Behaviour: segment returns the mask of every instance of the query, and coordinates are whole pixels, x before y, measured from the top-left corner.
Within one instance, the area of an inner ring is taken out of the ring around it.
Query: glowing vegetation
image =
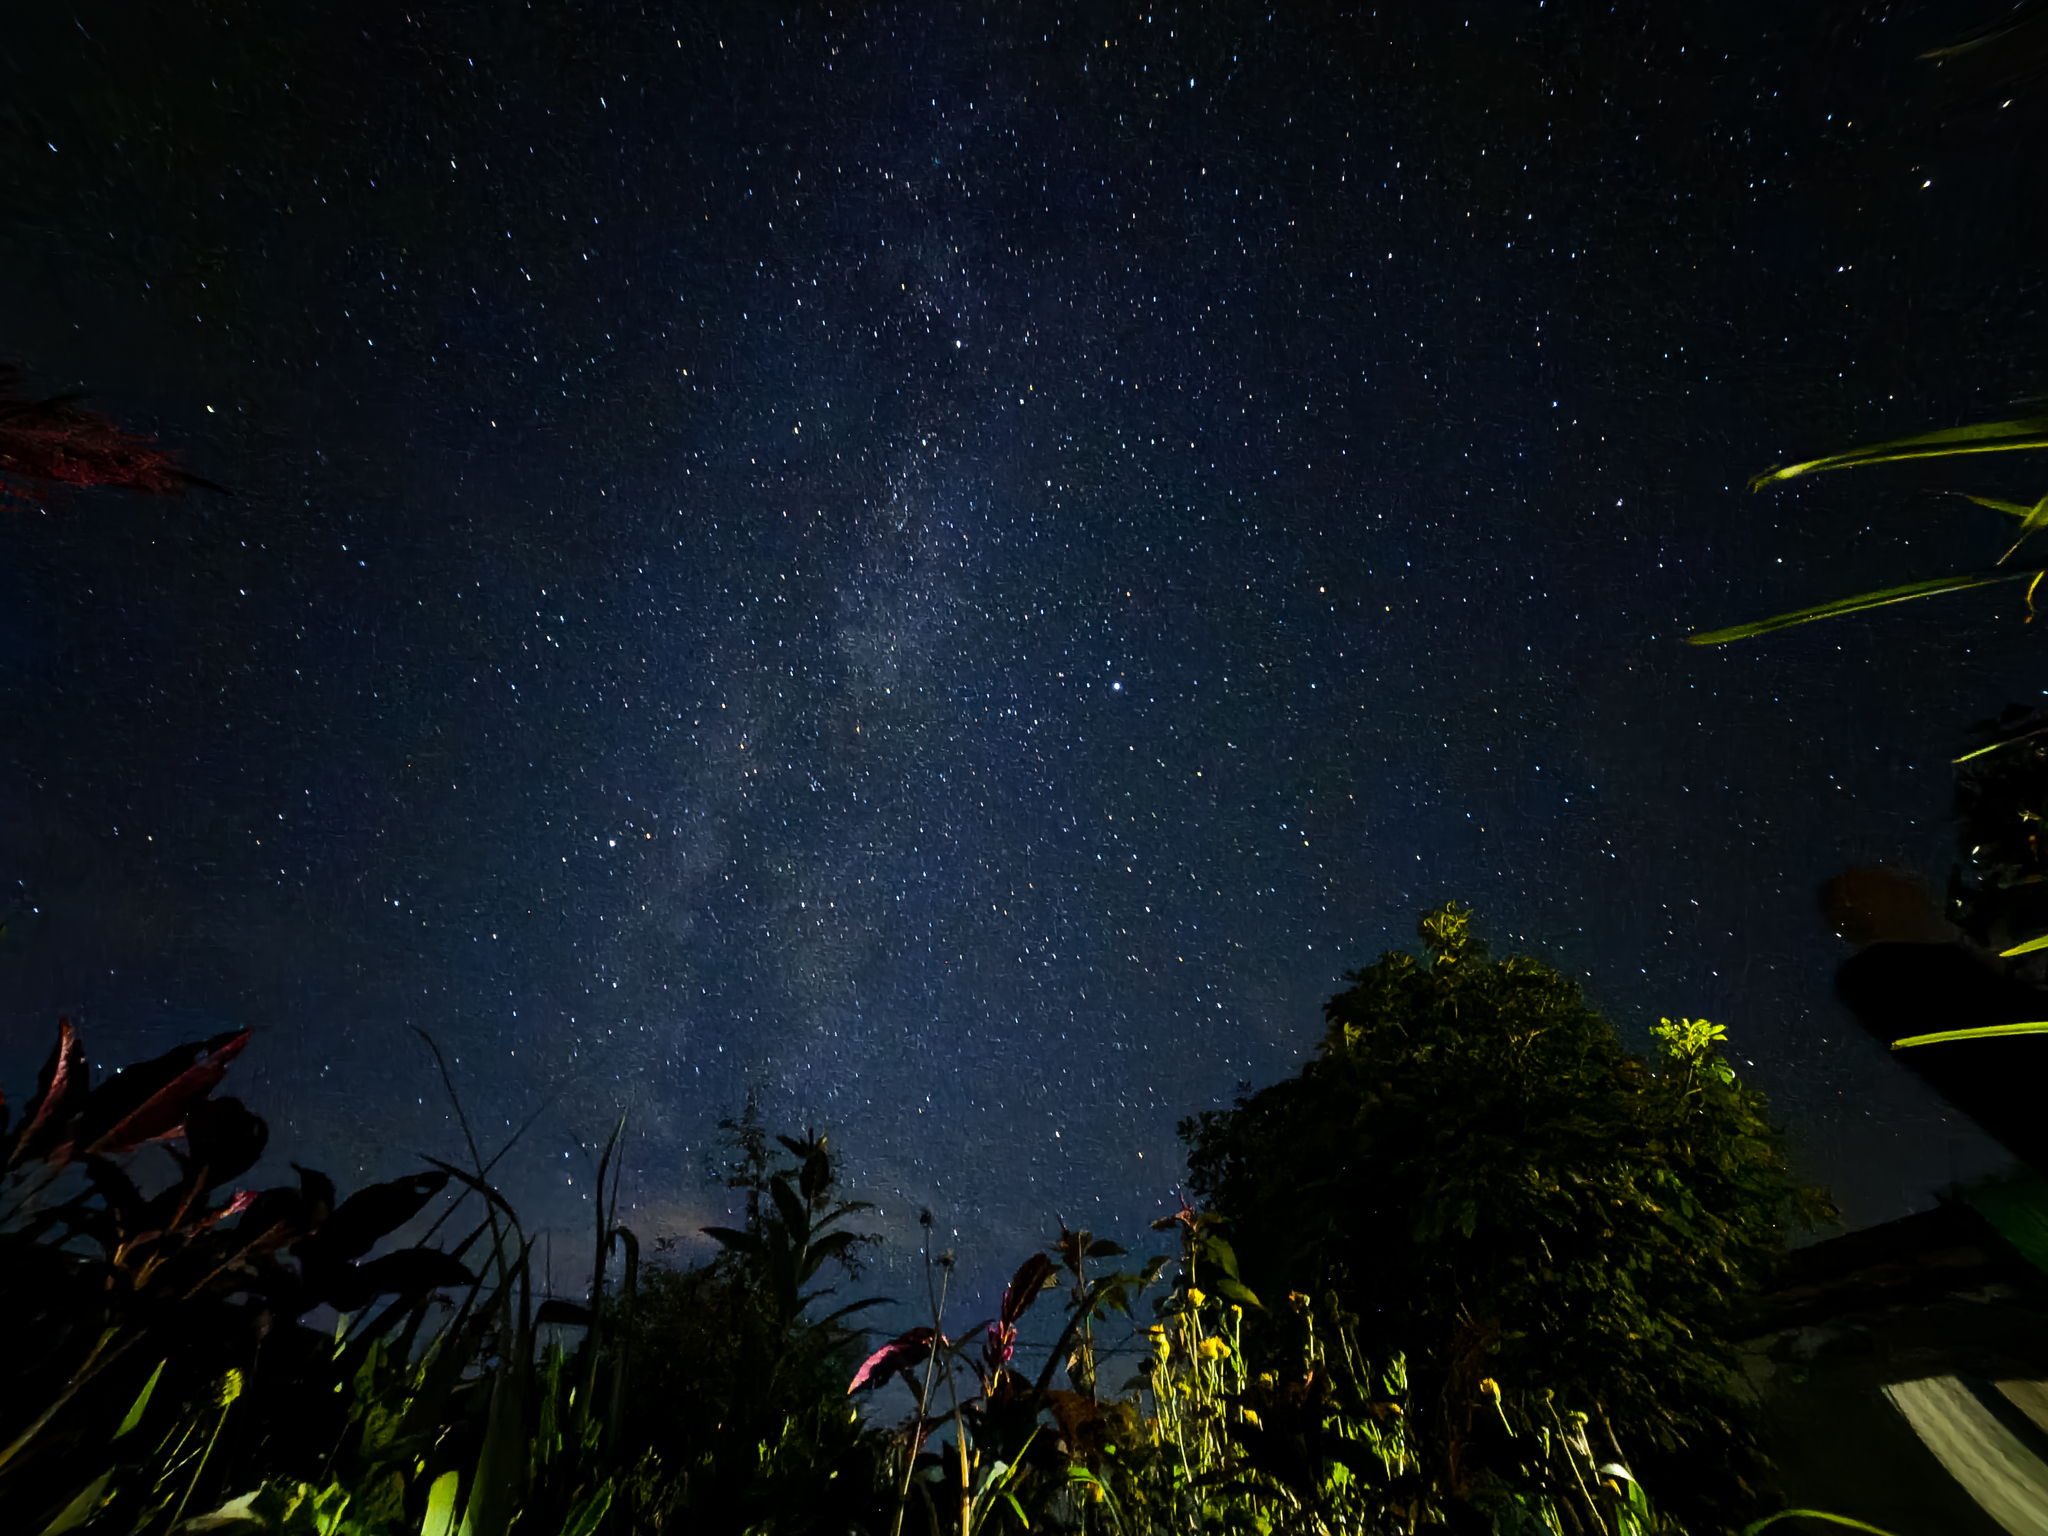
[[[1714,645],[1757,636],[1811,622],[1920,598],[2027,578],[2029,604],[2046,568],[2011,569],[2008,563],[2028,538],[2048,525],[2048,496],[2030,505],[1965,494],[1962,499],[2013,516],[2021,523],[2013,542],[1992,568],[1911,582],[1688,637],[1690,645]],[[1770,469],[1751,478],[1750,490],[1818,473],[1909,460],[2048,448],[2048,415],[1960,427],[1893,440],[1802,463]]]

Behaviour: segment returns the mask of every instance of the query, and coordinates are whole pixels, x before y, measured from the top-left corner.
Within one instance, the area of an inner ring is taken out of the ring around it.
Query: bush
[[[1603,1459],[1629,1445],[1664,1500],[1687,1522],[1722,1523],[1758,1503],[1763,1465],[1729,1344],[1744,1304],[1780,1253],[1787,1226],[1829,1218],[1826,1196],[1793,1183],[1761,1094],[1742,1085],[1717,1049],[1722,1031],[1702,1021],[1664,1021],[1655,1061],[1630,1053],[1566,975],[1530,958],[1489,961],[1465,911],[1449,906],[1422,918],[1427,960],[1390,952],[1326,1004],[1327,1033],[1299,1075],[1183,1124],[1194,1186],[1229,1220],[1250,1286],[1263,1293],[1335,1291],[1358,1320],[1363,1347],[1381,1358],[1406,1355],[1428,1431],[1416,1438],[1429,1481],[1448,1498],[1480,1501],[1535,1477],[1486,1389],[1495,1378],[1516,1382],[1529,1404],[1583,1415]]]

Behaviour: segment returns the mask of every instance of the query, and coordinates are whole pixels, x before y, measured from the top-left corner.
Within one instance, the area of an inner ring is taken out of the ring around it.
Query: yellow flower
[[[1196,1288],[1191,1286],[1186,1293],[1189,1304],[1198,1308],[1204,1304],[1207,1299],[1205,1293]]]
[[[1229,1357],[1230,1349],[1226,1342],[1217,1338],[1205,1338],[1199,1343],[1198,1352],[1202,1358],[1213,1361],[1220,1360]]]

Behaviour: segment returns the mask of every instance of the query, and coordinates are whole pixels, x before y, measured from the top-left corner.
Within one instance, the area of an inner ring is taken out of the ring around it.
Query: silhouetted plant
[[[883,1300],[870,1297],[818,1311],[834,1293],[824,1274],[858,1278],[861,1250],[876,1240],[843,1224],[872,1205],[840,1198],[836,1167],[826,1136],[768,1136],[751,1095],[740,1118],[722,1122],[731,1156],[726,1183],[744,1195],[744,1225],[704,1229],[722,1245],[714,1261],[685,1270],[655,1265],[646,1274],[629,1333],[637,1365],[622,1410],[624,1446],[647,1461],[639,1494],[642,1518],[669,1527],[803,1531],[835,1509],[858,1508],[883,1453],[864,1436],[842,1388],[863,1337],[847,1320]]]
[[[1250,1283],[1263,1293],[1336,1291],[1374,1357],[1406,1356],[1424,1421],[1411,1442],[1444,1505],[1484,1495],[1482,1472],[1515,1489],[1529,1470],[1514,1449],[1482,1435],[1481,1381],[1512,1381],[1525,1401],[1588,1415],[1596,1439],[1627,1438],[1632,1455],[1681,1518],[1711,1524],[1754,1501],[1763,1468],[1729,1343],[1745,1303],[1779,1253],[1787,1227],[1829,1219],[1826,1197],[1793,1182],[1760,1093],[1742,1086],[1719,1052],[1720,1030],[1702,1021],[1664,1022],[1655,1061],[1629,1053],[1568,977],[1532,959],[1488,960],[1464,910],[1447,906],[1422,919],[1427,960],[1389,953],[1325,1006],[1329,1027],[1316,1056],[1293,1078],[1183,1124],[1194,1182],[1229,1220]]]

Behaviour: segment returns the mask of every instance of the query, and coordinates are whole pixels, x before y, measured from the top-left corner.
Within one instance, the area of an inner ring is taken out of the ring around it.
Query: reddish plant
[[[187,472],[151,438],[126,432],[110,418],[79,408],[77,393],[34,399],[20,392],[18,370],[0,364],[0,503],[26,504],[37,499],[34,492],[17,482],[28,480],[83,486],[108,486],[154,495],[180,495],[191,486],[228,494],[220,486]]]

